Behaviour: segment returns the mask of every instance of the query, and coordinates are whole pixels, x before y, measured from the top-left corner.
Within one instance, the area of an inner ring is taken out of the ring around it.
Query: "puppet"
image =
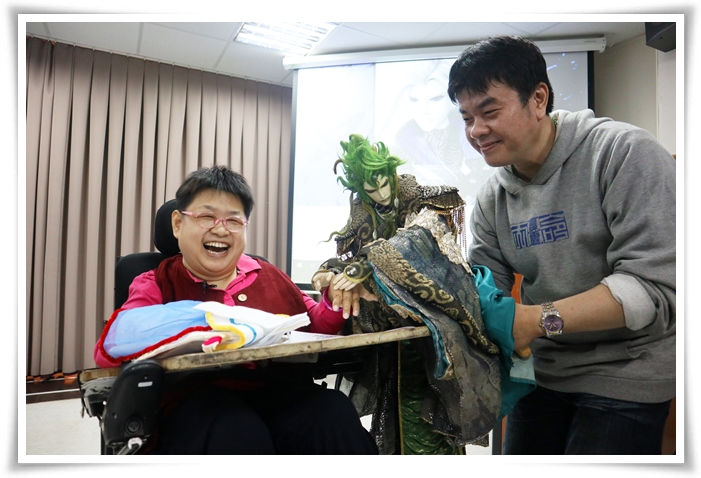
[[[327,287],[349,290],[361,283],[380,299],[376,301],[361,301],[360,315],[350,318],[343,331],[347,334],[373,332],[409,325],[428,325],[432,333],[431,337],[376,347],[369,352],[363,372],[343,378],[342,389],[349,395],[360,415],[372,414],[371,432],[382,454],[442,454],[461,453],[467,443],[485,444],[486,436],[503,413],[501,389],[502,359],[512,353],[507,344],[497,344],[489,338],[482,314],[480,286],[484,286],[484,270],[475,271],[464,261],[464,202],[454,186],[421,186],[412,175],[397,175],[397,169],[404,161],[392,155],[382,141],[372,144],[361,135],[350,135],[348,142],[342,141],[343,155],[334,165],[334,172],[341,165],[343,175],[337,179],[350,193],[350,215],[344,228],[331,234],[337,244],[337,256],[323,263],[311,281],[319,292]],[[495,293],[490,296],[498,302],[499,314],[510,319],[498,321],[506,325],[513,321],[513,300]]]

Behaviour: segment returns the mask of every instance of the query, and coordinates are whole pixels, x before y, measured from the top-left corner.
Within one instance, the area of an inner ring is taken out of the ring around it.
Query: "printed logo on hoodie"
[[[569,238],[569,233],[564,213],[564,211],[560,211],[539,216],[532,218],[527,221],[511,225],[511,231],[515,246],[518,249],[564,240]]]

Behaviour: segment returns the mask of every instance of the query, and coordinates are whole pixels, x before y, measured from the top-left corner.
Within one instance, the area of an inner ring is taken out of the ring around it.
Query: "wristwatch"
[[[547,302],[542,304],[542,313],[540,322],[540,326],[545,332],[547,338],[562,334],[564,325],[563,319],[558,310],[554,306],[552,302]]]

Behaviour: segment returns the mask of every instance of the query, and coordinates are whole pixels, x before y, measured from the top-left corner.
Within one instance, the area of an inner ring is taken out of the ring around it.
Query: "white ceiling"
[[[292,86],[292,72],[283,67],[283,53],[233,41],[241,23],[231,22],[173,22],[169,23],[151,22],[26,22],[26,34],[70,44],[150,59],[198,69],[288,86]],[[492,35],[519,35],[535,41],[598,37],[605,37],[608,48],[645,33],[644,22],[517,22],[513,23],[495,22],[343,22],[306,56],[372,51],[447,46],[463,46]]]

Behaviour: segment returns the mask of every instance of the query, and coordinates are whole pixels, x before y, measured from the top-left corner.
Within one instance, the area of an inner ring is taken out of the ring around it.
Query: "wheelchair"
[[[106,455],[134,454],[143,449],[149,440],[153,438],[158,424],[159,409],[163,393],[184,377],[201,371],[166,372],[156,358],[125,363],[121,366],[118,375],[88,380],[84,378],[84,370],[78,376],[83,412],[98,418],[101,432],[101,454]],[[172,232],[171,216],[176,207],[174,199],[163,204],[156,213],[155,223],[154,244],[158,252],[148,252],[134,253],[118,258],[115,268],[114,310],[118,309],[127,301],[130,283],[140,274],[156,268],[161,261],[180,252],[177,241]],[[356,373],[363,369],[362,351],[358,349],[347,349],[342,351],[328,352],[319,355],[317,361],[311,365],[310,372],[314,380],[319,380],[331,375],[337,375],[336,388],[342,374]],[[266,258],[248,254],[262,261]]]

